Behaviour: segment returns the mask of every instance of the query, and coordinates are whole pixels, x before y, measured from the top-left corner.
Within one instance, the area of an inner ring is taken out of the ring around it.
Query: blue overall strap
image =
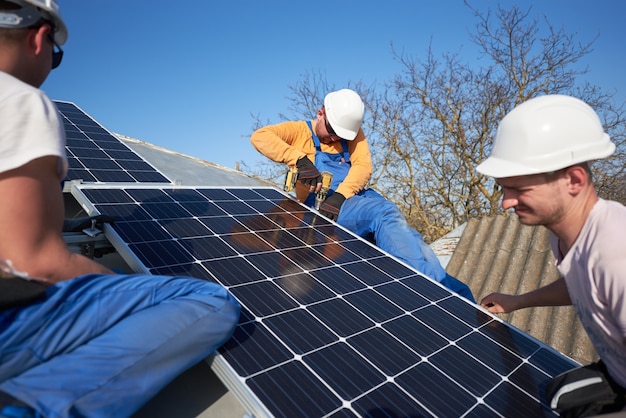
[[[312,128],[312,126],[311,121],[307,121],[307,124],[311,132],[315,147],[317,152],[321,152],[321,147],[319,139],[316,135]],[[350,157],[346,140],[342,138],[341,137],[341,142],[343,150],[343,161],[347,163],[350,163]]]

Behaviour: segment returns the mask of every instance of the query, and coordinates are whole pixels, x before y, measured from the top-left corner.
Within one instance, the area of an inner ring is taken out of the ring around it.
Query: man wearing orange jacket
[[[371,155],[366,138],[361,128],[364,114],[364,105],[358,94],[348,88],[326,94],[323,105],[317,112],[316,119],[311,121],[292,121],[264,127],[255,131],[251,137],[252,144],[261,153],[272,160],[298,168],[298,186],[295,191],[299,200],[313,208],[316,194],[322,186],[321,171],[329,171],[333,176],[330,190],[327,197],[320,207],[320,213],[362,237],[373,242],[382,249],[452,290],[473,301],[469,287],[446,273],[433,251],[424,241],[420,233],[410,227],[396,206],[374,190],[365,187],[372,173]]]

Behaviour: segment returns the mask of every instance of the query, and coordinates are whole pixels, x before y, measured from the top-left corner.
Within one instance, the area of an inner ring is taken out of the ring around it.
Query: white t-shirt
[[[65,133],[62,121],[55,105],[41,90],[31,86],[4,72],[0,72],[0,172],[4,172],[21,166],[37,158],[51,155],[60,157],[58,166],[59,182],[63,179],[67,171],[67,162],[65,148]]]
[[[564,257],[560,257],[555,236],[551,234],[551,245],[557,260],[557,269],[565,279],[570,298],[587,333],[611,375],[621,387],[626,387],[626,227],[626,207],[617,202],[600,199],[593,207],[580,232],[573,246]]]

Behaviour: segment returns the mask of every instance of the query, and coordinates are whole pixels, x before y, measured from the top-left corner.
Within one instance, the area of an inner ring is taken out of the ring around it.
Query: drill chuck
[[[332,181],[332,173],[326,171],[321,172],[322,178],[322,185],[320,191],[316,193],[315,204],[315,209],[318,211],[322,203],[326,198],[330,189]]]

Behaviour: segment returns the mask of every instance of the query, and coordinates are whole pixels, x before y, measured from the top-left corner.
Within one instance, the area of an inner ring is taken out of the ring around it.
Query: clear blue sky
[[[62,65],[51,73],[43,88],[51,98],[75,103],[111,131],[136,138],[179,152],[233,168],[237,160],[252,165],[263,159],[248,142],[256,114],[264,121],[279,122],[278,113],[287,112],[289,87],[299,81],[302,74],[322,71],[330,84],[340,86],[360,80],[370,84],[389,80],[402,69],[393,58],[391,45],[412,55],[423,54],[431,41],[436,53],[460,50],[468,60],[476,59],[467,35],[477,22],[462,0],[318,0],[314,2],[294,0],[161,1],[133,0],[58,0],[70,33]],[[552,24],[578,36],[580,41],[588,41],[599,35],[593,51],[584,62],[589,68],[588,80],[625,98],[626,34],[626,0],[550,0],[522,1],[502,0],[503,7],[515,3],[525,8],[532,4],[532,13],[547,17]],[[497,6],[497,1],[473,0],[472,5],[480,9]]]

